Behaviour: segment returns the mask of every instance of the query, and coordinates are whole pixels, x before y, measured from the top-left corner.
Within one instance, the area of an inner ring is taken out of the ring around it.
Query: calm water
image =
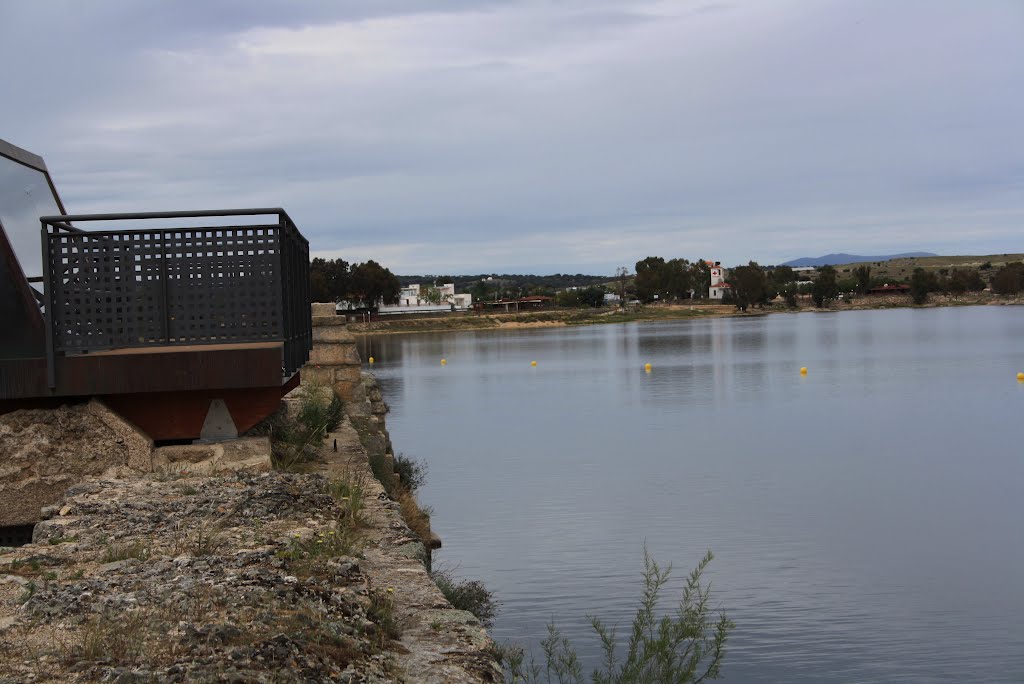
[[[680,579],[709,547],[717,554],[709,573],[721,604],[738,624],[724,666],[725,682],[1024,681],[1024,387],[1014,377],[1024,366],[1024,310],[1015,306],[806,314],[525,331],[377,337],[362,341],[392,409],[388,423],[396,449],[427,462],[430,476],[419,498],[434,509],[434,525],[445,541],[439,561],[458,566],[457,575],[483,580],[503,602],[494,637],[536,644],[552,616],[592,665],[597,651],[585,615],[596,614],[626,630],[639,593],[643,544]]]

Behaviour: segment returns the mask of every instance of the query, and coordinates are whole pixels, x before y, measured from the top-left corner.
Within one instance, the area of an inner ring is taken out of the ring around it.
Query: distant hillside
[[[842,253],[829,254],[818,257],[803,257],[786,262],[782,265],[793,267],[815,267],[827,265],[842,265],[863,262],[878,262],[901,258],[933,257],[938,255],[927,252],[912,252],[899,254],[876,256],[867,256]]]

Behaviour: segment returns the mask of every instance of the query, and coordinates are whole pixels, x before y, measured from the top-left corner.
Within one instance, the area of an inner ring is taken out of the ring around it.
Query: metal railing
[[[55,387],[54,355],[121,348],[276,341],[283,342],[282,373],[290,376],[308,360],[312,337],[309,309],[309,245],[283,208],[258,209],[48,216],[41,217],[45,317],[47,326],[47,353],[50,387]],[[144,224],[157,220],[188,218],[195,219],[241,217],[236,225],[174,228],[145,228]],[[131,227],[114,230],[85,231],[71,224],[93,221],[114,222]],[[254,216],[277,216],[275,223],[244,220]]]

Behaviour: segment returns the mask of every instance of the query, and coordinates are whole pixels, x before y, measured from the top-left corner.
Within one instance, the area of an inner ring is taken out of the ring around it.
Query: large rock
[[[272,469],[271,447],[270,438],[265,436],[256,436],[223,441],[159,447],[153,451],[153,461],[154,469],[159,472],[193,473],[200,474],[217,474],[241,469],[261,471],[268,471]]]
[[[146,435],[97,400],[88,403],[54,409],[20,410],[0,416],[0,526],[31,524],[40,520],[40,509],[59,500],[67,487],[90,476],[108,476],[151,471],[153,443]]]

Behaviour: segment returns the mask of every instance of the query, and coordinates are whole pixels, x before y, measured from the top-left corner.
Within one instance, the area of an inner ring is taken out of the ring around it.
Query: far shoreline
[[[628,309],[553,309],[524,312],[478,313],[470,312],[418,318],[396,317],[370,322],[349,322],[346,327],[354,335],[362,336],[490,330],[519,330],[637,322],[649,322],[706,318],[746,317],[774,314],[825,313],[886,309],[920,309],[945,307],[1023,305],[1024,297],[996,295],[985,293],[968,293],[959,295],[931,295],[924,305],[913,305],[907,295],[887,296],[864,295],[855,297],[852,301],[836,300],[829,307],[819,308],[801,301],[796,309],[777,303],[761,308],[752,307],[745,312],[737,310],[734,305],[713,303],[701,300],[692,304],[650,304]]]

